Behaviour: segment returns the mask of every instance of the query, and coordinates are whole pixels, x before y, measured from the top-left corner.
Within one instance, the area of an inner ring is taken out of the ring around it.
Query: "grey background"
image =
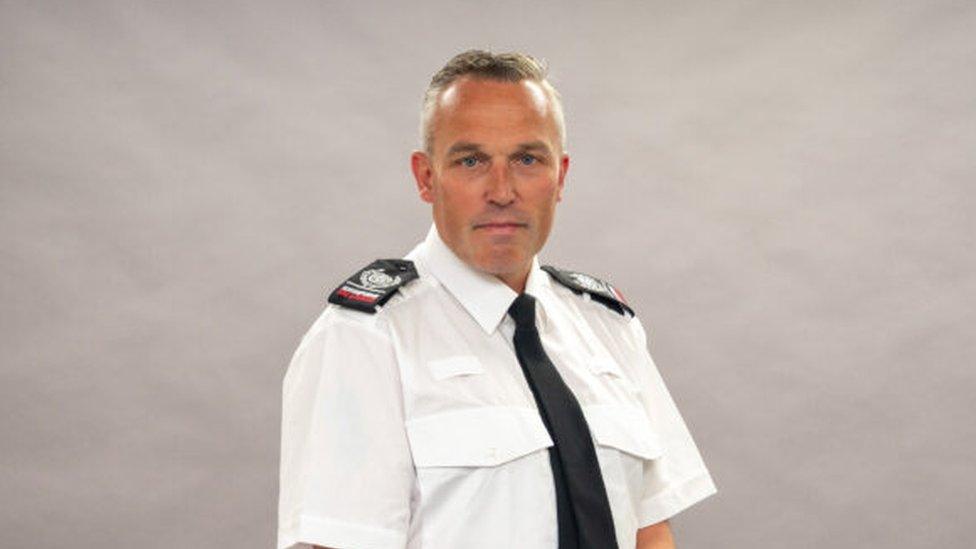
[[[0,317],[0,547],[268,547],[274,544],[281,376],[299,339],[339,280],[376,257],[400,256],[425,235],[430,210],[416,197],[408,168],[422,89],[447,58],[468,47],[520,49],[546,59],[565,99],[572,164],[544,260],[607,278],[622,289],[649,327],[651,350],[703,452],[721,492],[673,520],[681,548],[966,547],[973,534],[974,482],[974,200],[976,129],[976,10],[971,2],[454,3],[431,4],[32,2],[0,2],[0,234],[2,310]]]

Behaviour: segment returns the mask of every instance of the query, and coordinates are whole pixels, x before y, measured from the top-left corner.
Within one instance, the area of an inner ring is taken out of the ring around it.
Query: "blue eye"
[[[460,162],[463,166],[468,167],[473,167],[478,163],[478,159],[472,156],[461,158]]]
[[[533,164],[536,162],[536,158],[530,155],[526,154],[527,155],[523,155],[519,158],[519,162],[524,165],[528,166]]]

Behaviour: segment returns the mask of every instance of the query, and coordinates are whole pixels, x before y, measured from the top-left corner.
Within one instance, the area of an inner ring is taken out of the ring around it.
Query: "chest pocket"
[[[604,481],[613,509],[614,519],[619,539],[629,539],[620,536],[629,536],[638,529],[639,504],[643,498],[645,472],[656,466],[654,462],[664,454],[664,447],[642,408],[629,405],[613,404],[583,405],[583,411],[595,443],[595,449],[600,462]]]
[[[540,525],[556,524],[556,511],[551,489],[545,489],[549,464],[548,449],[554,444],[535,408],[490,405],[460,408],[408,420],[405,424],[413,458],[420,495],[418,517],[422,517],[421,542],[424,549],[435,549],[519,547],[539,549],[551,546],[550,529]]]

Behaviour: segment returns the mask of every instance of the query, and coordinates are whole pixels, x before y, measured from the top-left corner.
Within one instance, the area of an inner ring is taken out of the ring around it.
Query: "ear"
[[[433,203],[434,194],[432,181],[433,177],[432,166],[429,156],[424,152],[419,150],[413,152],[411,156],[411,167],[416,183],[419,196],[425,203]]]
[[[560,159],[559,164],[558,184],[557,193],[557,202],[561,201],[563,188],[564,188],[564,180],[569,168],[570,158],[567,153],[563,153]]]

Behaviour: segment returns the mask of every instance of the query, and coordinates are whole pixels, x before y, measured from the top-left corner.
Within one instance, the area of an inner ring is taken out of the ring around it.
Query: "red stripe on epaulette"
[[[347,288],[348,287],[342,287],[337,291],[337,295],[353,300],[372,304],[378,300],[380,296],[373,294],[368,294]]]
[[[628,304],[627,301],[619,290],[615,287],[611,286],[611,288],[618,299],[620,301],[625,304]]]

